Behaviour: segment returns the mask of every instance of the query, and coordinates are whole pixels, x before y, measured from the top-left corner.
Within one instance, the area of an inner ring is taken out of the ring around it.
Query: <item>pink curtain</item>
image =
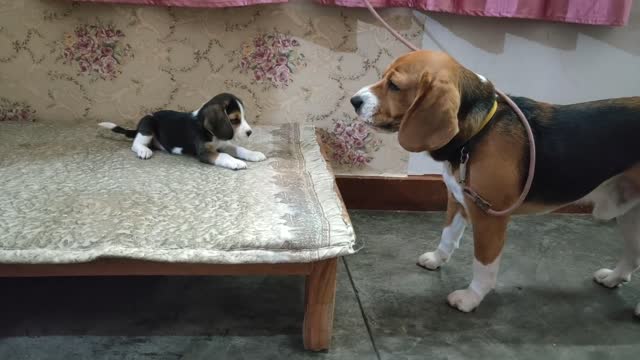
[[[233,7],[245,6],[262,4],[279,3],[287,2],[289,0],[73,0],[79,2],[113,3],[147,5],[181,7],[206,7],[210,8]]]
[[[444,12],[465,15],[534,19],[598,25],[622,26],[627,24],[633,0],[369,0],[374,7],[406,7],[428,11]],[[314,0],[322,4],[352,7],[364,7],[362,0]]]

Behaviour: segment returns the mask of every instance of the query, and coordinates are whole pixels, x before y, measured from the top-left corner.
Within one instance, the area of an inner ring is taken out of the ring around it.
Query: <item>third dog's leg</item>
[[[506,239],[506,231],[509,217],[497,217],[486,214],[475,208],[471,208],[469,214],[473,227],[474,247],[473,278],[468,288],[452,292],[448,297],[449,304],[461,311],[468,312],[476,308],[487,294],[495,288],[496,284],[502,250]]]
[[[638,205],[617,218],[617,221],[624,237],[624,247],[622,257],[613,270],[604,268],[595,272],[594,276],[594,280],[604,286],[612,288],[620,285],[621,283],[629,281],[633,272],[640,266],[640,205]]]
[[[440,242],[436,250],[431,252],[427,252],[421,255],[418,260],[418,265],[426,268],[430,270],[434,270],[438,268],[449,260],[453,253],[459,246],[459,242],[462,237],[467,224],[466,215],[463,208],[453,197],[451,193],[448,193],[447,212],[446,217],[445,226],[442,232]]]

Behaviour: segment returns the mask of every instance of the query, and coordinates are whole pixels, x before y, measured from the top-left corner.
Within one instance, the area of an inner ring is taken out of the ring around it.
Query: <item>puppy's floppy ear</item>
[[[458,134],[459,130],[457,114],[460,106],[460,92],[452,80],[450,72],[446,70],[442,70],[433,75],[427,72],[422,74],[417,95],[409,109],[406,113],[401,123],[398,136],[400,145],[405,149],[412,152],[431,151],[436,150],[444,146]]]
[[[232,140],[234,133],[234,131],[229,118],[225,111],[223,104],[212,104],[202,109],[204,120],[204,127],[214,134],[219,140]]]

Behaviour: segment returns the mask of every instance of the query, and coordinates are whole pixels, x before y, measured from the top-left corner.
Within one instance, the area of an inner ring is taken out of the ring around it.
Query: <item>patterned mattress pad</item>
[[[195,158],[158,152],[149,160],[138,160],[130,150],[130,140],[93,125],[34,123],[0,123],[0,263],[78,263],[106,257],[129,258],[171,262],[217,263],[221,264],[307,262],[355,253],[361,246],[356,240],[350,220],[335,186],[334,177],[323,157],[317,142],[314,128],[294,124],[254,127],[254,135],[243,146],[266,153],[268,160],[249,164],[248,170],[234,171],[200,163]]]

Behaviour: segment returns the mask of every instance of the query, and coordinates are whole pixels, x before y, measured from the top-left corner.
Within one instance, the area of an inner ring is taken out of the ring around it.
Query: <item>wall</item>
[[[357,122],[348,100],[362,85],[374,81],[394,57],[406,50],[372,19],[364,10],[319,6],[305,0],[285,4],[209,10],[81,3],[59,0],[36,0],[22,1],[0,0],[0,121],[96,122],[107,120],[132,125],[148,111],[165,108],[191,111],[219,92],[230,91],[243,98],[252,123],[302,122],[315,125],[324,130],[323,135],[338,174],[405,175],[408,156],[398,145],[395,136],[376,133],[363,124]],[[414,42],[420,43],[422,35],[421,20],[414,17],[409,9],[386,11],[386,16]]]
[[[405,52],[405,48],[388,34],[365,10],[318,6],[307,0],[293,0],[288,4],[217,10],[77,4],[62,0],[0,1],[0,121],[14,121],[95,122],[107,120],[133,124],[146,112],[161,108],[193,110],[219,91],[232,91],[244,100],[254,123],[305,122],[322,128],[337,174],[402,176],[406,174],[409,155],[398,146],[396,136],[372,131],[355,120],[347,99],[360,87],[374,81],[393,58]],[[404,9],[385,9],[382,15],[413,42],[426,48],[446,50],[467,66],[489,78],[503,90],[545,101],[563,103],[618,96],[640,95],[640,6],[635,2],[629,25],[621,29],[518,20],[466,17],[432,13],[428,15]],[[415,157],[410,168],[421,174],[420,166],[429,165],[428,159]]]
[[[422,44],[424,48],[445,50],[451,54],[467,67],[485,76],[505,92],[533,98],[542,101],[564,104],[614,97],[640,96],[640,4],[637,0],[633,5],[628,25],[620,28],[612,28],[533,21],[465,17],[440,14],[430,14],[424,23],[425,33]],[[420,155],[412,155],[409,167],[413,174],[439,172],[428,166],[431,161]]]

